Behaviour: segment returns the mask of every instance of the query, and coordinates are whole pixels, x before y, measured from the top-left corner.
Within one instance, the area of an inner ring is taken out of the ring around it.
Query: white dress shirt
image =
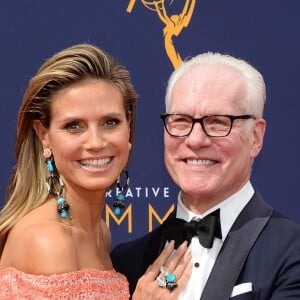
[[[207,211],[201,215],[197,215],[186,208],[181,199],[181,193],[179,193],[178,198],[177,214],[176,217],[189,222],[193,219],[196,220],[204,217],[216,209],[220,208],[220,219],[222,235],[222,239],[215,238],[211,249],[204,248],[199,242],[197,237],[192,238],[189,248],[191,249],[193,266],[192,273],[188,283],[180,295],[179,300],[199,300],[201,296],[207,280],[213,267],[219,252],[226,237],[235,220],[254,194],[254,190],[249,180],[238,192]]]

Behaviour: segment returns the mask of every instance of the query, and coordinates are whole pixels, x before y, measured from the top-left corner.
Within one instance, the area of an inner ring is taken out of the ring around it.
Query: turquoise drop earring
[[[125,169],[124,169],[121,174],[120,174],[116,183],[119,193],[117,194],[115,199],[113,203],[114,211],[114,212],[116,215],[120,215],[121,214],[121,210],[125,208],[125,196],[124,194],[129,185],[130,181],[129,175],[127,170]],[[124,176],[125,178],[125,182],[123,186],[121,184],[121,177]]]
[[[68,211],[70,207],[68,203],[64,197],[62,195],[64,187],[64,183],[60,177],[57,173],[53,159],[52,151],[51,148],[44,148],[44,150],[43,154],[45,158],[45,162],[47,165],[48,170],[50,174],[46,179],[46,184],[49,194],[54,195],[58,197],[57,202],[57,211],[59,214],[61,218],[66,219],[68,216]]]

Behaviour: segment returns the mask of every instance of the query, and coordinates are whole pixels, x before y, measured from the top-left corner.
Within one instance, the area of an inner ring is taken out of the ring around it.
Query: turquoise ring
[[[160,270],[160,274],[157,276],[156,281],[159,287],[166,288],[171,291],[172,290],[176,287],[177,287],[177,278],[175,274],[168,271],[165,267],[161,267]]]

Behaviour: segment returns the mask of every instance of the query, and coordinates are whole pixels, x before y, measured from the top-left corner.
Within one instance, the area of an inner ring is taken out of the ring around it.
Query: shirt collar
[[[181,192],[179,192],[178,197],[178,203],[177,208],[176,217],[182,219],[189,222],[193,219],[198,219],[204,217],[216,209],[220,208],[220,218],[222,234],[222,240],[224,241],[230,229],[235,221],[242,210],[250,200],[254,193],[254,190],[252,185],[249,180],[239,191],[232,195],[228,198],[224,200],[220,203],[211,208],[204,213],[199,215],[192,212],[188,210],[184,204],[181,199]]]

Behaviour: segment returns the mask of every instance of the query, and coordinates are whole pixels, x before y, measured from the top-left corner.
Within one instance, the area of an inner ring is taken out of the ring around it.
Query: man
[[[127,276],[132,291],[135,287],[137,279],[153,261],[168,241],[175,239],[178,246],[183,240],[188,240],[192,255],[193,267],[192,274],[187,285],[180,295],[180,299],[192,300],[197,299],[213,300],[236,299],[300,299],[300,226],[276,212],[265,202],[251,184],[250,179],[252,165],[262,148],[266,122],[263,118],[263,110],[265,99],[265,86],[263,78],[259,72],[245,61],[229,56],[216,53],[206,53],[197,56],[183,63],[181,67],[175,70],[169,80],[166,96],[166,114],[161,115],[164,122],[165,163],[169,174],[180,189],[176,211],[160,226],[152,232],[135,241],[117,246],[112,253],[114,267]],[[201,237],[203,230],[216,232],[212,241]],[[210,230],[204,219],[210,219],[218,227]],[[182,226],[183,220],[192,222]],[[200,220],[200,228],[195,220]]]

